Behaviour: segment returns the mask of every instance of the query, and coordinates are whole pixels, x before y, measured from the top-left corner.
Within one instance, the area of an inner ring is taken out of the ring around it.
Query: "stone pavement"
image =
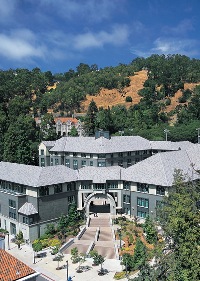
[[[57,261],[53,261],[53,257],[47,249],[47,256],[42,258],[35,258],[35,264],[33,264],[33,252],[32,248],[28,245],[22,245],[20,251],[16,244],[10,243],[10,250],[8,250],[6,244],[6,251],[7,251],[14,256],[41,274],[42,276],[51,281],[67,281],[67,269],[65,268],[60,270],[56,270],[58,263]],[[90,281],[96,281],[105,280],[109,281],[113,279],[115,272],[123,270],[119,260],[111,259],[106,259],[103,264],[103,268],[108,270],[107,274],[103,276],[99,276],[98,273],[100,266],[92,266],[92,259],[87,259],[81,266],[87,266],[90,268],[81,273],[77,273],[76,270],[79,264],[72,264],[71,259],[70,260],[71,254],[65,254],[63,261],[59,263],[59,266],[65,265],[68,259],[68,270],[69,276],[74,276],[73,281],[79,280]]]

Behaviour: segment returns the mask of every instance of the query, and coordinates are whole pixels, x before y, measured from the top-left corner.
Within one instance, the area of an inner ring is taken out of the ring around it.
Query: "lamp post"
[[[66,262],[66,273],[67,281],[68,281],[68,259]]]
[[[195,129],[198,131],[198,145],[200,142],[200,128]]]
[[[7,233],[8,237],[8,250],[10,250],[10,246],[9,237],[9,232]]]
[[[120,250],[122,246],[122,244],[121,237],[122,239],[121,229],[118,229],[118,232],[120,240]]]
[[[164,129],[165,137],[165,141],[169,140],[167,139],[169,131],[168,129]]]

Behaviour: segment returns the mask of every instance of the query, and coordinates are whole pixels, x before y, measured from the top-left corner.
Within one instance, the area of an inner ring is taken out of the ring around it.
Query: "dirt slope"
[[[94,100],[98,107],[108,108],[109,105],[111,107],[117,105],[122,104],[128,107],[133,104],[137,104],[140,101],[141,97],[137,94],[138,90],[142,89],[144,83],[147,79],[147,71],[143,70],[143,71],[138,72],[133,76],[129,77],[131,81],[129,87],[124,88],[123,92],[121,93],[116,89],[109,90],[104,88],[102,89],[98,95],[94,96],[86,95],[86,100],[82,102],[81,107],[81,108],[83,112],[87,111],[87,109],[92,99]],[[132,103],[128,102],[125,101],[127,95],[132,97]]]

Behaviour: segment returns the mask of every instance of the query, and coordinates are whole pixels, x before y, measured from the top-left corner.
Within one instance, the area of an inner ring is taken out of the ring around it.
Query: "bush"
[[[119,280],[126,277],[126,273],[124,272],[116,272],[114,276],[114,279]]]
[[[125,100],[127,102],[132,102],[132,97],[131,96],[127,96]]]

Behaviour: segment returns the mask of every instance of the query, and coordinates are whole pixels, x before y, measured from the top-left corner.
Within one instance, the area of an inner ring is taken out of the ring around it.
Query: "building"
[[[120,166],[126,168],[131,166],[149,157],[154,153],[168,151],[174,151],[192,146],[192,143],[188,142],[164,142],[166,141],[152,142],[139,136],[116,136],[110,137],[108,132],[96,132],[95,137],[63,137],[55,141],[43,141],[39,147],[39,166],[45,166],[64,165],[75,170],[87,166],[101,167]]]
[[[76,118],[72,117],[56,117],[54,118],[56,130],[56,134],[62,136],[69,136],[72,128],[75,127],[77,131],[79,136],[83,136],[84,134],[83,125],[81,121]],[[36,117],[35,120],[37,125],[40,126],[41,122],[41,118],[40,117]]]
[[[26,281],[24,280],[32,281],[36,281],[36,277],[40,274],[31,268],[20,261],[4,250],[2,249],[0,249],[0,280],[5,281],[10,281],[21,280]]]
[[[156,153],[127,168],[116,165],[103,167],[95,166],[88,166],[78,169],[72,169],[63,165],[56,165],[43,167],[39,167],[5,162],[0,162],[0,217],[1,227],[7,230],[12,234],[17,234],[21,229],[25,239],[32,241],[45,232],[46,225],[51,222],[57,222],[62,213],[68,215],[68,210],[69,206],[72,202],[76,202],[78,210],[83,210],[88,217],[92,203],[96,199],[100,199],[108,205],[110,214],[114,216],[123,213],[141,218],[148,216],[157,217],[157,208],[165,195],[173,188],[174,174],[176,169],[181,170],[186,177],[185,181],[195,181],[200,179],[199,169],[200,149],[199,144],[183,143],[172,143],[174,151]],[[157,149],[154,142],[149,144],[151,151],[156,150],[167,150],[168,143],[159,144]],[[62,138],[57,142],[65,143],[68,139]],[[189,149],[185,149],[187,145]]]

